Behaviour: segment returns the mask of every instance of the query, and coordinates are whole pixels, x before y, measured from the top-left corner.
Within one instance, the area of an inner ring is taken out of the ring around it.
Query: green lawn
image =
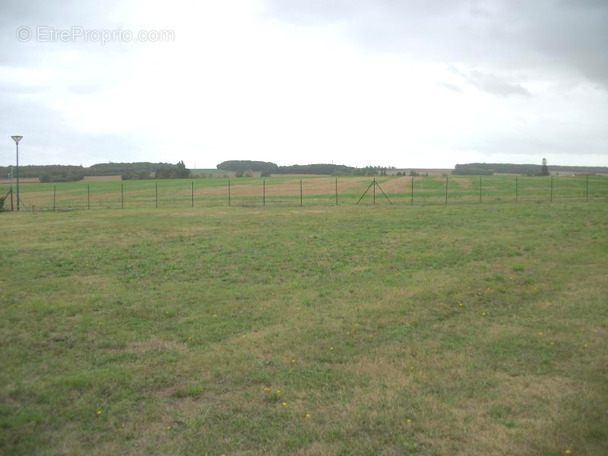
[[[468,455],[521,455],[601,455],[608,447],[608,207],[607,202],[538,204],[525,201],[519,204],[476,204],[447,206],[367,206],[158,208],[97,211],[3,213],[0,291],[0,454],[13,455]]]

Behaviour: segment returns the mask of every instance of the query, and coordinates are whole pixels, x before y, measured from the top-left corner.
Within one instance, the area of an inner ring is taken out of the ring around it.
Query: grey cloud
[[[492,94],[502,96],[518,95],[525,96],[530,96],[531,94],[527,89],[520,84],[507,81],[505,78],[490,73],[486,73],[476,69],[471,70],[466,73],[455,68],[450,70],[462,78],[471,85],[482,91]]]
[[[266,0],[267,14],[288,21],[299,23],[339,23],[346,27],[354,41],[363,47],[388,52],[395,52],[419,59],[449,64],[458,63],[473,67],[482,64],[491,65],[498,71],[512,71],[516,69],[551,72],[567,78],[582,77],[596,82],[608,90],[608,53],[605,49],[608,37],[608,2],[603,0],[512,0],[508,1],[454,0],[354,0],[348,1]]]
[[[120,25],[115,19],[110,20],[111,16],[110,12],[119,4],[119,0],[109,0],[100,3],[92,0],[5,0],[0,3],[0,65],[10,67],[31,66],[55,53],[74,47],[74,43],[48,42],[36,42],[37,27],[48,27],[57,30],[69,30],[73,27],[80,27],[84,29],[114,29]],[[89,52],[103,53],[102,47],[96,44],[90,45],[81,44],[75,48]],[[17,34],[20,27],[28,27],[32,35],[30,39],[24,42],[19,40]]]
[[[118,0],[110,0],[102,2],[97,2],[93,0],[5,0],[0,5],[0,27],[5,28],[17,27],[21,25],[35,26],[40,25],[46,25],[64,27],[76,25],[85,26],[99,23],[100,18],[107,20],[109,12],[118,4]]]
[[[14,96],[21,95],[25,95],[38,94],[44,92],[45,88],[22,83],[18,82],[14,82],[0,81],[0,93],[10,93]]]
[[[96,135],[81,133],[72,129],[66,124],[58,113],[25,94],[16,93],[10,92],[0,92],[0,105],[4,107],[0,112],[0,143],[3,137],[6,144],[10,144],[10,136],[18,134],[24,136],[23,143],[20,147],[20,161],[23,165],[32,164],[91,164],[110,160],[119,161],[127,155],[134,156],[142,156],[141,149],[131,140],[121,135],[112,135],[108,134]],[[14,156],[12,148],[4,149],[0,157],[1,164],[6,165],[14,163]]]
[[[40,42],[35,39],[36,27],[51,27],[57,30],[69,30],[72,26],[93,29],[114,29],[123,24],[111,12],[120,4],[120,0],[110,0],[102,2],[91,0],[3,0],[0,4],[0,68],[7,70],[0,82],[0,138],[7,138],[17,133],[24,136],[22,159],[24,164],[91,164],[96,162],[121,161],[127,156],[136,157],[143,155],[140,148],[132,139],[120,134],[108,134],[96,135],[73,130],[47,102],[50,96],[63,93],[83,96],[100,93],[122,76],[121,66],[129,57],[115,52],[118,46],[104,47],[96,43],[90,44],[84,43]],[[49,67],[49,62],[66,61],[65,73],[61,79],[17,79],[20,71],[32,72]],[[29,27],[34,36],[24,43],[17,38],[17,29],[22,26]],[[14,157],[9,148],[0,158],[3,163],[13,163]]]
[[[588,138],[581,138],[576,135],[554,138],[547,136],[541,138],[533,131],[523,131],[516,135],[495,134],[490,137],[482,136],[456,145],[456,149],[464,151],[476,150],[488,155],[507,155],[523,157],[527,157],[559,156],[582,157],[589,156],[598,158],[599,163],[605,162],[606,141],[601,140],[589,142],[586,149],[580,149],[581,140],[587,141]]]

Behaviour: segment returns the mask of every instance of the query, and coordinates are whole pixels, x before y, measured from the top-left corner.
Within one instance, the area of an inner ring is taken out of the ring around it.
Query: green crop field
[[[20,203],[23,210],[36,211],[108,208],[134,208],[232,206],[293,206],[366,205],[444,205],[541,201],[543,202],[608,200],[608,176],[566,176],[540,177],[490,176],[481,177],[461,176],[444,177],[436,176],[415,178],[392,176],[375,178],[378,185],[373,185],[374,177],[275,176],[269,178],[249,177],[228,179],[220,177],[189,180],[99,181],[64,183],[23,183],[20,187]],[[11,187],[5,182],[0,185],[0,196],[6,195]],[[13,203],[16,207],[16,185],[13,181],[14,198]],[[10,208],[10,199],[5,202],[5,208]]]
[[[190,183],[159,182],[159,190],[175,189],[177,208],[155,207],[150,198],[155,182],[138,183],[144,209],[3,213],[0,288],[0,455],[464,455],[604,455],[608,444],[608,208],[606,200],[586,202],[580,179],[567,195],[578,200],[546,203],[490,204],[407,206],[407,192],[402,189],[402,206],[375,205],[331,207],[331,191],[324,194],[328,204],[306,207],[266,207],[185,207]],[[488,181],[488,198],[503,198],[514,179]],[[357,181],[343,192],[353,205],[369,185],[369,179]],[[106,201],[120,208],[120,182],[105,182]],[[548,189],[526,179],[522,192],[548,199]],[[461,199],[475,203],[475,180],[461,181]],[[427,192],[441,204],[441,182],[429,180]],[[82,183],[62,185],[62,192],[74,189],[73,201],[82,197]],[[34,201],[34,186],[24,186],[23,201]],[[237,201],[251,195],[235,186]],[[396,181],[393,197],[410,180]]]

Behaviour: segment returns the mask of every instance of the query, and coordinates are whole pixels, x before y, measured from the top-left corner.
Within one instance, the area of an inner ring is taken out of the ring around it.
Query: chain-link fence
[[[231,206],[319,206],[352,205],[442,205],[498,203],[608,200],[608,176],[525,176],[415,176],[357,177],[309,177],[280,176],[264,178],[253,178],[177,180],[101,181],[50,184],[46,183],[25,183],[20,185],[20,210],[48,211],[107,208],[123,209],[134,208]],[[0,185],[4,211],[16,209],[16,189],[7,185]]]

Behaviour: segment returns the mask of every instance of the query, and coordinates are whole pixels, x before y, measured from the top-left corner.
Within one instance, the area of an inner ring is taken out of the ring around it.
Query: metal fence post
[[[338,180],[336,177],[335,182],[335,194],[336,206],[340,205],[339,204],[338,197]]]
[[[374,177],[373,184],[373,203],[375,206],[376,202],[376,180]]]
[[[414,176],[411,176],[411,200],[410,205],[413,205],[414,203]]]

